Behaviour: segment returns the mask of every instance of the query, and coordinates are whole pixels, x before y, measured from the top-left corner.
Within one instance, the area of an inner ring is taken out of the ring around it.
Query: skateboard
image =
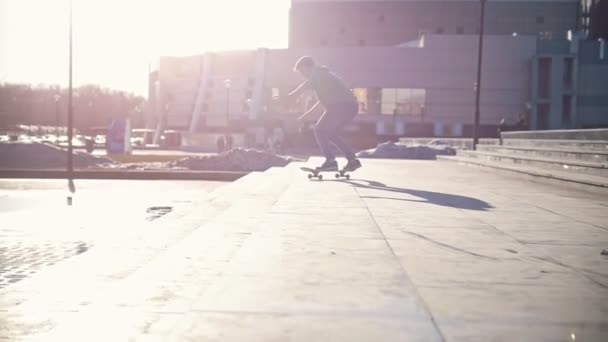
[[[316,178],[322,181],[323,177],[322,173],[333,172],[335,173],[335,178],[338,178],[343,177],[350,180],[350,176],[347,171],[343,169],[335,171],[319,171],[319,170],[307,167],[301,167],[301,171],[302,170],[309,173],[308,176],[309,179]]]

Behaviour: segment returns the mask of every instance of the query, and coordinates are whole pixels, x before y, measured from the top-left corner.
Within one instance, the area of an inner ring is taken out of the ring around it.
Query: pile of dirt
[[[0,168],[5,169],[65,169],[67,162],[67,154],[65,150],[49,144],[33,142],[4,142],[0,144]],[[81,168],[103,167],[115,164],[111,159],[96,157],[84,152],[79,152],[75,151],[73,154],[73,163],[75,168]]]
[[[185,168],[191,170],[233,171],[264,171],[271,167],[282,167],[288,164],[293,159],[254,149],[247,149],[237,148],[217,155],[189,157],[167,163],[167,166],[173,168]]]
[[[411,159],[434,160],[437,155],[456,155],[456,150],[449,146],[441,144],[437,142],[427,145],[409,145],[401,143],[386,142],[384,143],[378,144],[376,148],[365,150],[358,153],[357,156],[361,158],[372,158],[395,159]]]

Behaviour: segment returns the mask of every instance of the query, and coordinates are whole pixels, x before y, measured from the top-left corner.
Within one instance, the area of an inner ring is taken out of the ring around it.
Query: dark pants
[[[344,155],[349,160],[355,159],[356,157],[352,149],[341,137],[341,132],[344,126],[350,122],[357,115],[358,109],[357,103],[338,103],[325,106],[326,110],[316,124],[314,130],[317,141],[322,152],[325,156],[327,160],[335,160],[335,155],[331,149],[331,144],[335,145]]]

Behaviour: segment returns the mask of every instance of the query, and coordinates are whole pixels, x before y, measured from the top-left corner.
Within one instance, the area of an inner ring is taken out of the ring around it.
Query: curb
[[[248,174],[250,172],[230,171],[145,171],[115,170],[77,170],[72,172],[72,179],[99,179],[122,180],[194,180],[223,181],[227,182],[234,181]],[[0,170],[0,178],[15,179],[68,179],[68,172],[64,170],[16,170]]]

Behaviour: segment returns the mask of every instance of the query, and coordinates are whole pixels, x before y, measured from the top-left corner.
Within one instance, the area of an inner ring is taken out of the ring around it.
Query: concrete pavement
[[[61,341],[81,339],[91,341],[541,341],[605,341],[608,336],[608,257],[599,254],[608,244],[608,196],[528,182],[482,170],[433,161],[367,160],[351,180],[309,181],[296,164],[248,175],[211,193],[176,206],[172,212],[147,223],[121,225],[119,218],[107,234],[94,230],[87,235],[95,247],[59,262],[0,290],[0,337],[10,341]]]

